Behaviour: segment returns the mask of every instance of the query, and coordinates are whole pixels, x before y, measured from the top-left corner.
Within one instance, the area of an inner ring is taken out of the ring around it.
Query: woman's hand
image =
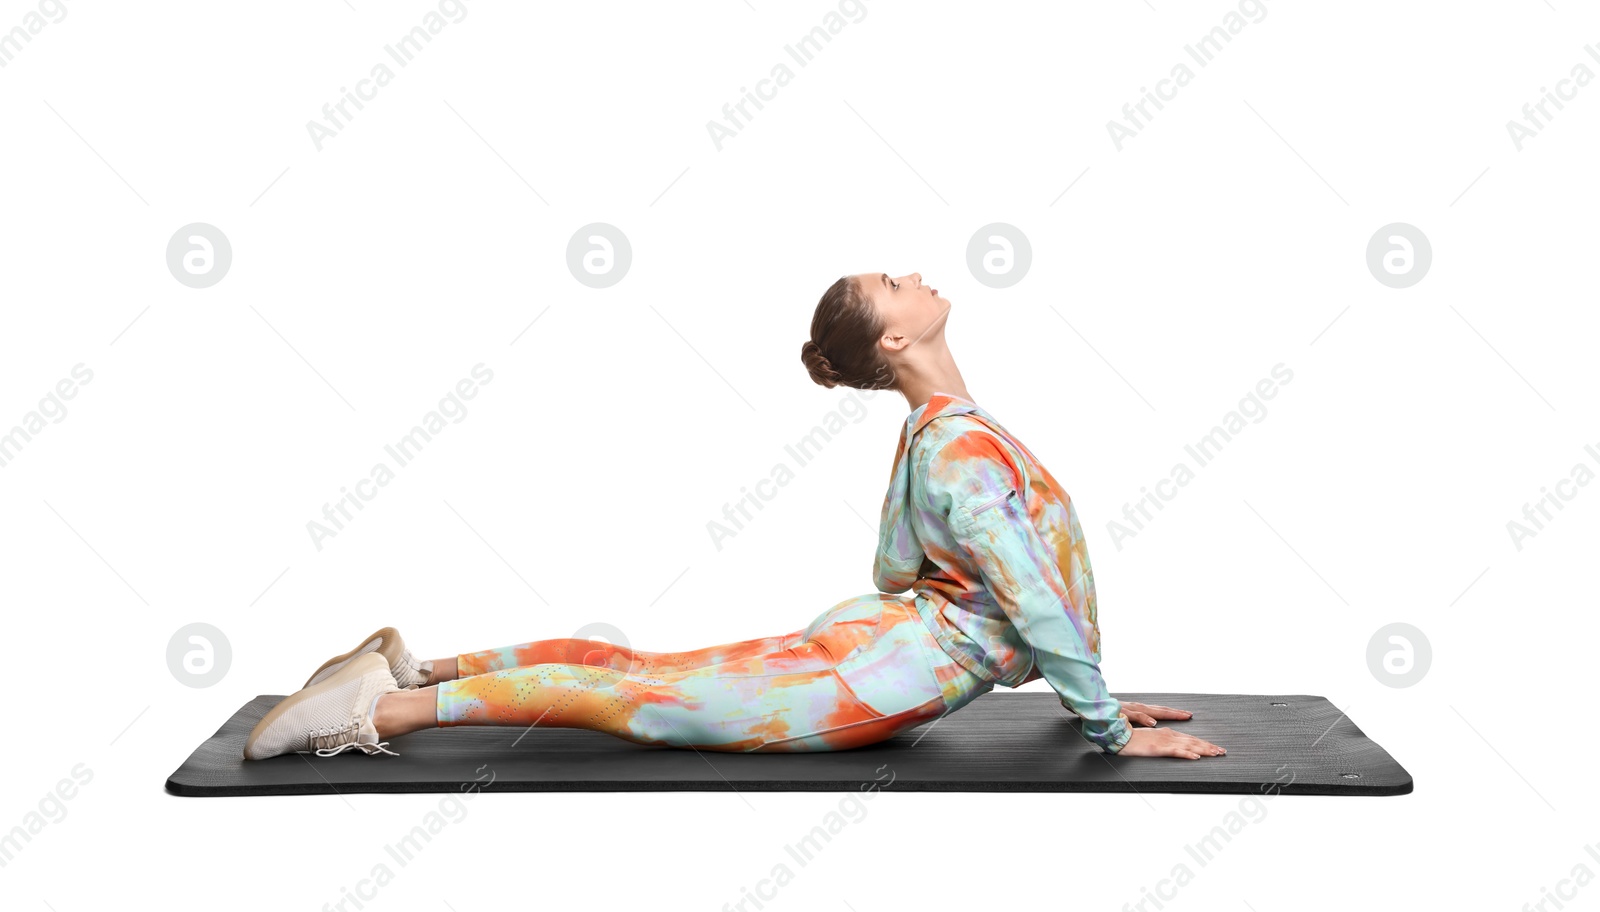
[[[1225,749],[1206,741],[1170,728],[1136,728],[1131,730],[1130,740],[1116,753],[1121,756],[1148,757],[1176,757],[1190,759],[1226,754]]]
[[[1152,705],[1133,702],[1121,702],[1122,709],[1130,721],[1136,724],[1152,727],[1156,725],[1158,720],[1179,721],[1187,720],[1193,716],[1191,712],[1160,705]]]

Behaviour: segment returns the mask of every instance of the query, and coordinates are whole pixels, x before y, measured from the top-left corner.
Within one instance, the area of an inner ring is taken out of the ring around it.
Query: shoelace
[[[333,756],[351,748],[355,748],[366,754],[383,753],[398,757],[398,753],[387,749],[388,742],[359,742],[360,719],[342,728],[310,732],[310,742],[317,755],[324,757]],[[336,739],[348,738],[352,739],[339,744]],[[336,745],[330,747],[324,745]]]

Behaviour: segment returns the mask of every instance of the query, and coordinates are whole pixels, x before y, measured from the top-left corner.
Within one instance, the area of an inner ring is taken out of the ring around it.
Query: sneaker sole
[[[383,645],[377,649],[368,651],[383,655],[392,673],[403,652],[404,647],[398,631],[393,627],[383,627],[359,642],[358,646],[323,663],[301,687],[308,687],[318,683],[335,673],[354,657],[370,642],[381,637]]]
[[[380,667],[387,671],[387,664],[378,665],[385,660],[378,652],[374,651],[356,657],[321,681],[286,697],[268,711],[252,730],[243,748],[243,757],[248,760],[259,737],[272,727],[273,723],[285,713],[298,704],[360,677]]]

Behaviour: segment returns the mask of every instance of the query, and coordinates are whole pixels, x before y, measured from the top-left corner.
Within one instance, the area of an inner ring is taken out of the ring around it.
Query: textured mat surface
[[[843,751],[803,753],[732,753],[637,745],[606,734],[582,729],[463,726],[414,732],[388,741],[400,756],[364,755],[353,750],[331,757],[295,753],[258,761],[243,761],[241,750],[251,728],[282,696],[259,696],[241,708],[168,778],[166,790],[185,797],[392,792],[453,792],[480,784],[497,791],[851,791],[874,785],[901,791],[1026,792],[1138,792],[1347,795],[1398,795],[1412,792],[1411,774],[1323,697],[1162,693],[1116,693],[1117,698],[1192,710],[1194,718],[1170,725],[1227,748],[1227,755],[1193,760],[1119,757],[1102,753],[1081,737],[1078,718],[1063,708],[1053,691],[991,691],[950,715],[874,745]]]

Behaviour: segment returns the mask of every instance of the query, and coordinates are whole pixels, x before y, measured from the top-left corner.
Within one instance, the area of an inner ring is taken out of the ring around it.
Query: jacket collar
[[[905,420],[900,439],[898,443],[891,475],[891,487],[889,493],[892,497],[898,490],[909,493],[909,488],[897,482],[909,479],[909,468],[906,458],[918,434],[934,419],[951,415],[976,412],[992,423],[993,419],[973,402],[948,394],[936,393],[920,408],[911,412]]]
[[[918,433],[929,422],[935,418],[950,414],[957,414],[976,410],[980,408],[974,403],[951,394],[935,393],[920,409],[912,412],[906,419],[906,424],[910,426],[902,439],[907,441]]]

